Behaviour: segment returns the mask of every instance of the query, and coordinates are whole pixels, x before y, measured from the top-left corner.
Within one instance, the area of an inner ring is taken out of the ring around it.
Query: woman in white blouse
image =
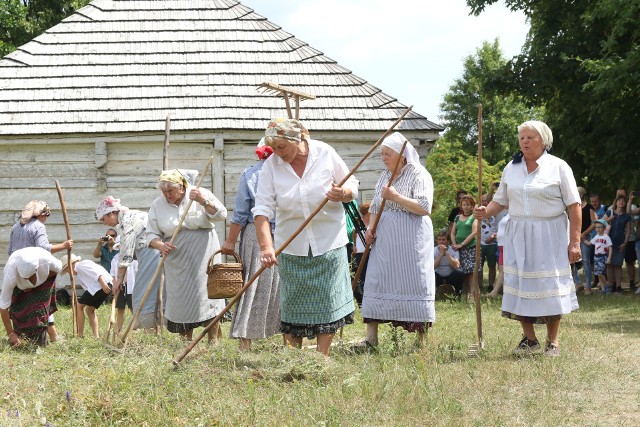
[[[275,154],[265,161],[260,177],[253,213],[263,266],[268,267],[278,264],[280,279],[281,330],[290,346],[301,347],[303,337],[317,338],[317,350],[327,356],[336,330],[348,323],[353,323],[354,302],[351,289],[346,247],[348,240],[345,215],[341,202],[348,202],[357,197],[358,186],[355,178],[350,177],[342,187],[337,185],[350,173],[346,165],[329,144],[309,138],[308,132],[297,119],[273,119],[265,132],[265,143],[273,148]],[[274,248],[280,248],[285,242],[323,201],[325,197],[329,200],[322,209],[276,259]],[[275,235],[272,240],[269,219],[276,219]]]
[[[161,256],[166,257],[164,265],[166,296],[165,316],[167,320],[167,328],[170,332],[178,333],[186,339],[191,340],[194,327],[207,325],[224,307],[224,299],[208,299],[206,270],[209,257],[221,247],[212,221],[219,219],[226,219],[227,211],[223,204],[206,188],[191,186],[182,170],[164,170],[159,178],[158,188],[162,191],[162,195],[154,200],[149,212],[146,238],[149,246],[160,251]],[[193,201],[173,245],[169,242],[188,204],[189,200]],[[209,330],[209,342],[214,341],[219,329],[214,327]]]
[[[520,321],[524,337],[513,351],[514,355],[531,354],[540,348],[533,324],[546,324],[547,342],[544,352],[547,356],[559,356],[558,332],[562,315],[577,309],[578,305],[572,278],[570,264],[581,260],[580,235],[581,219],[580,198],[572,171],[566,162],[548,153],[552,146],[553,140],[552,132],[544,122],[528,121],[518,127],[519,143],[521,152],[504,169],[499,187],[493,199],[487,207],[480,206],[475,209],[476,218],[481,219],[500,213],[507,205],[510,218],[505,226],[504,249],[504,280],[502,316]]]

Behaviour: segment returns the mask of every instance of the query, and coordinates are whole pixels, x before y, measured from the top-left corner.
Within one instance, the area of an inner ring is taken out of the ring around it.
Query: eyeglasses
[[[105,235],[113,238],[116,238],[117,236],[118,235],[110,234]]]

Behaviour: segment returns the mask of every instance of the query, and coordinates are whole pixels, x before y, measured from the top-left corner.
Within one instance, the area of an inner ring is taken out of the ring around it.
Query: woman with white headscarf
[[[48,316],[57,310],[55,295],[55,280],[62,267],[62,263],[48,251],[39,247],[26,247],[14,251],[7,261],[3,272],[4,276],[0,296],[0,315],[8,337],[9,345],[14,346],[19,346],[22,338],[31,341],[40,346],[47,345]]]
[[[572,170],[565,161],[550,154],[553,138],[551,130],[545,123],[538,121],[528,121],[518,126],[520,151],[504,169],[499,187],[488,207],[478,206],[475,210],[475,218],[480,219],[496,215],[508,206],[509,219],[505,227],[503,264],[504,274],[502,316],[520,321],[524,336],[512,353],[516,355],[534,354],[540,347],[533,324],[546,324],[547,340],[544,354],[551,357],[560,355],[558,336],[561,316],[579,308],[569,265],[581,259],[580,242],[581,212],[580,198]]]
[[[306,128],[297,119],[273,119],[265,130],[265,143],[273,148],[274,154],[263,165],[253,212],[263,267],[271,267],[277,264],[280,276],[281,331],[290,345],[300,348],[303,338],[317,338],[316,350],[328,356],[334,333],[345,324],[353,323],[354,303],[351,288],[346,246],[348,242],[345,213],[341,202],[348,202],[357,197],[358,185],[354,177],[350,177],[342,186],[337,186],[349,173],[347,166],[332,147],[321,141],[311,139]],[[274,248],[280,248],[325,198],[329,200],[305,228],[282,252],[276,260]],[[269,221],[276,218],[275,234],[272,239]]]
[[[430,217],[433,199],[433,183],[431,175],[420,163],[416,149],[408,142],[403,153],[402,147],[406,139],[401,133],[397,132],[384,139],[381,148],[382,160],[386,169],[381,175],[376,186],[375,195],[370,207],[370,224],[374,224],[377,216],[381,215],[375,235],[369,227],[365,234],[366,243],[373,245],[366,275],[367,279],[362,306],[362,315],[367,327],[366,346],[376,346],[378,342],[378,324],[390,322],[394,327],[401,327],[410,332],[418,332],[418,343],[423,344],[426,330],[435,319],[435,289],[433,229]],[[387,185],[400,156],[400,170],[392,185]],[[383,197],[387,201],[381,214],[380,208]]]
[[[275,266],[261,273],[257,282],[247,289],[236,304],[236,309],[232,318],[230,336],[239,339],[241,350],[250,350],[252,340],[270,337],[278,333],[280,325],[279,290],[279,279],[278,268]],[[265,162],[273,152],[272,148],[266,145],[263,138],[257,146],[255,151],[259,161],[242,172],[236,196],[236,202],[227,239],[221,249],[223,254],[230,255],[234,254],[236,242],[240,236],[239,254],[242,261],[244,278],[245,282],[250,278],[262,267],[260,261],[260,248],[258,243],[254,221],[251,210],[255,206],[255,202],[260,174]],[[271,219],[270,223],[272,234],[275,227],[275,219]]]

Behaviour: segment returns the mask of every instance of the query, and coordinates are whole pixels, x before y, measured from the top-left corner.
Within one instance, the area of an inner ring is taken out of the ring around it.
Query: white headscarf
[[[553,140],[553,135],[551,130],[546,123],[540,121],[530,120],[532,121],[527,121],[518,126],[518,134],[522,128],[532,128],[536,130],[540,136],[541,136],[544,148],[548,151],[552,148]]]
[[[413,146],[400,132],[395,132],[384,139],[381,145],[383,147],[387,147],[399,154],[403,155],[406,159],[408,163],[414,163],[420,166],[419,160],[419,156],[417,152]],[[404,144],[406,140],[407,143],[405,147],[404,153],[401,153],[402,147]]]

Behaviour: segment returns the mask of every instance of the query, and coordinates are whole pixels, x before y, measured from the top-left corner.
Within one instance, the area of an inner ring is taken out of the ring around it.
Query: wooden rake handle
[[[185,349],[172,363],[178,367],[180,363],[202,339],[206,336],[208,332],[240,298],[248,288],[260,275],[266,268],[263,266],[255,273],[221,311]],[[349,179],[362,164],[375,150],[382,142],[404,118],[411,110],[413,106],[409,106],[404,112],[385,132],[372,147],[350,171],[338,185],[341,186]],[[275,253],[276,257],[287,247],[308,224],[313,218],[324,206],[328,202],[328,198],[325,197],[321,203],[299,227],[292,235]]]
[[[478,277],[478,273],[480,268],[481,258],[481,224],[478,224],[476,232],[476,249],[475,262],[471,285],[473,294],[475,309],[478,343],[481,348],[483,345],[482,315],[480,300],[480,289]],[[482,185],[482,104],[478,104],[478,109],[478,165],[478,200],[481,204],[483,194]]]
[[[70,284],[72,291],[72,321],[73,337],[78,337],[77,314],[76,288],[73,269],[71,266],[72,249],[67,250],[68,265]],[[62,190],[58,180],[55,180],[55,185],[59,198],[66,232],[67,240],[71,240],[71,234],[67,211]]]

